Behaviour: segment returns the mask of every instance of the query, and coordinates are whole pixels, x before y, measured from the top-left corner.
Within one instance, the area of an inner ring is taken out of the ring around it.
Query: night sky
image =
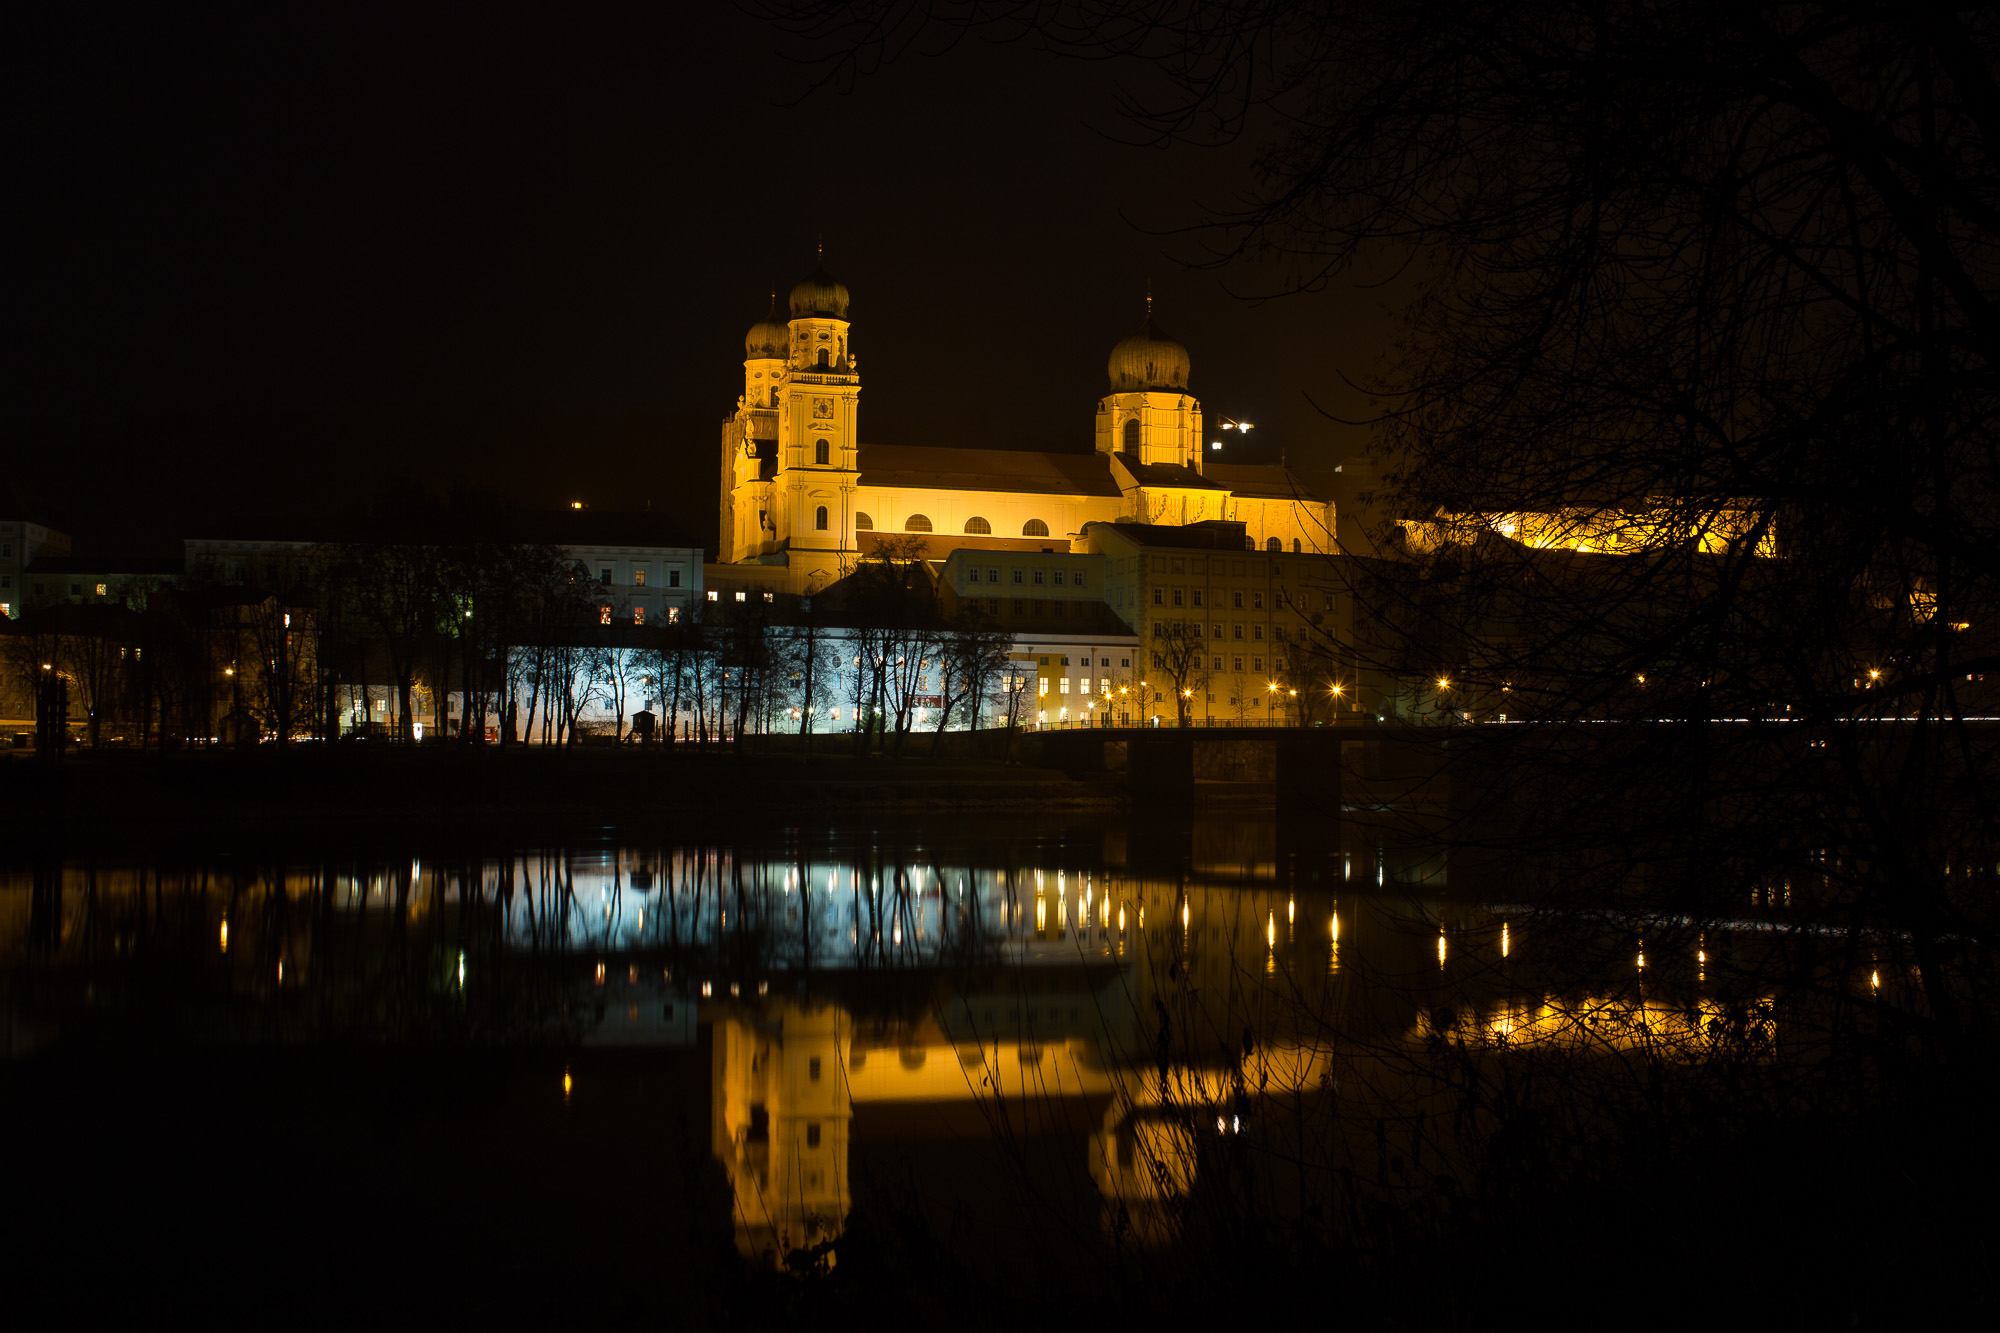
[[[908,54],[844,92],[818,91],[779,36],[733,10],[452,7],[277,5],[117,8],[68,4],[12,20],[7,61],[12,108],[5,483],[66,515],[82,553],[143,550],[222,527],[291,535],[313,516],[402,487],[480,483],[526,505],[655,506],[682,519],[693,541],[713,543],[717,431],[740,389],[742,333],[807,270],[823,236],[826,267],[851,288],[865,442],[1086,451],[1109,346],[1139,325],[1150,279],[1160,325],[1191,347],[1195,390],[1209,413],[1256,420],[1252,458],[1287,456],[1310,475],[1363,447],[1366,432],[1325,420],[1306,400],[1359,416],[1367,401],[1341,383],[1378,366],[1384,296],[1354,285],[1261,305],[1232,293],[1266,289],[1282,270],[1193,271],[1201,236],[1148,234],[1189,224],[1251,186],[1254,143],[1164,151],[1123,145],[1113,94],[1145,71],[1050,58],[1017,43]]]

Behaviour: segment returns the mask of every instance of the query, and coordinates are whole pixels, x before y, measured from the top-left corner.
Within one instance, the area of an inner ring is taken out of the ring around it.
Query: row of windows
[[[1151,627],[1151,637],[1203,637],[1201,622],[1175,623],[1154,620]],[[1226,637],[1239,641],[1245,640],[1245,625],[1241,622],[1228,623],[1229,633],[1225,636],[1225,621],[1212,622],[1212,639],[1221,640]],[[1290,642],[1289,631],[1285,625],[1272,626],[1271,638],[1279,642]],[[1251,640],[1262,641],[1265,637],[1265,626],[1259,622],[1249,625]],[[1299,641],[1308,642],[1307,636],[1302,628]]]
[[[1058,600],[1030,600],[1014,598],[1004,600],[1011,603],[1011,613],[1016,616],[1032,614],[1037,617],[1048,615],[1054,618],[1063,618],[1071,614],[1066,608],[1074,604]],[[983,600],[986,614],[998,617],[1002,612],[1003,599],[989,598]],[[1090,617],[1089,603],[1076,604],[1075,615],[1079,618]],[[980,607],[982,599],[970,599],[975,610]]]
[[[643,587],[648,586],[649,580],[648,566],[635,564],[632,571],[632,586]],[[614,568],[607,566],[600,566],[599,581],[601,585],[610,586],[613,582]],[[666,587],[677,588],[681,586],[681,571],[677,569],[668,569]]]
[[[1086,571],[1082,569],[1045,571],[1042,567],[1027,571],[1015,567],[1011,571],[1011,581],[1015,586],[1030,582],[1039,587],[1047,582],[1055,586],[1065,586],[1067,573],[1069,587],[1086,588]],[[989,566],[984,568],[984,582],[995,585],[1001,584],[1001,570],[997,567]],[[982,569],[976,566],[968,566],[966,580],[970,584],[982,583]],[[1051,575],[1045,581],[1045,574]]]
[[[1227,659],[1231,664],[1229,669],[1236,673],[1244,673],[1246,657],[1237,655]],[[1248,659],[1251,664],[1250,670],[1254,673],[1264,673],[1266,659],[1261,656],[1254,656]],[[1212,656],[1212,671],[1219,673],[1224,671],[1225,658],[1221,656]],[[1155,652],[1152,656],[1152,666],[1156,669],[1165,669],[1166,665],[1162,654]],[[1271,660],[1273,669],[1284,669],[1281,662],[1275,658]],[[1201,659],[1195,659],[1194,666],[1199,669]]]
[[[935,531],[932,521],[924,514],[912,514],[904,523],[905,532],[926,533]],[[975,516],[966,520],[962,532],[972,535],[991,535],[991,523],[983,517]],[[1051,533],[1046,522],[1040,519],[1030,519],[1022,526],[1022,537],[1047,537]],[[872,531],[876,528],[872,517],[866,513],[857,511],[855,518],[856,531]],[[819,528],[824,531],[826,510],[823,506],[819,511]]]

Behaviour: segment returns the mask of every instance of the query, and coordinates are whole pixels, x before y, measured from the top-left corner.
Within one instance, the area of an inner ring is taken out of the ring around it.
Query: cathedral
[[[821,270],[798,283],[788,295],[789,321],[779,322],[775,308],[746,334],[743,391],[723,431],[718,566],[763,569],[794,592],[810,593],[833,582],[882,539],[914,534],[934,561],[962,548],[1066,553],[1083,550],[1086,523],[1117,522],[1176,526],[1214,520],[1241,522],[1248,549],[1324,553],[1333,549],[1333,509],[1283,466],[1208,463],[1201,405],[1192,393],[1189,351],[1154,327],[1151,319],[1110,351],[1107,394],[1096,403],[1093,452],[1029,452],[912,444],[864,444],[859,431],[861,376],[851,337],[849,289]]]

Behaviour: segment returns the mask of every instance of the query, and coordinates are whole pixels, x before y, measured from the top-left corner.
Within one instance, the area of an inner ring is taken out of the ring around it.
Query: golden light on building
[[[226,955],[229,941],[229,926],[226,916],[221,919],[219,937],[221,952]]]
[[[1510,935],[1508,923],[1503,922],[1500,937],[1500,951],[1503,958],[1509,957],[1510,952]]]
[[[570,1069],[566,1066],[564,1070],[562,1082],[563,1094],[566,1101],[573,1091],[573,1079]]]
[[[1447,949],[1446,928],[1441,921],[1436,948],[1440,971],[1444,968],[1447,956]]]

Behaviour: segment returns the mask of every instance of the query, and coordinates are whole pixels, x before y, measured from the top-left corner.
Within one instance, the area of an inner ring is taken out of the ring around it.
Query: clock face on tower
[[[827,399],[816,399],[814,403],[813,414],[816,419],[831,419],[834,414],[832,401]]]

